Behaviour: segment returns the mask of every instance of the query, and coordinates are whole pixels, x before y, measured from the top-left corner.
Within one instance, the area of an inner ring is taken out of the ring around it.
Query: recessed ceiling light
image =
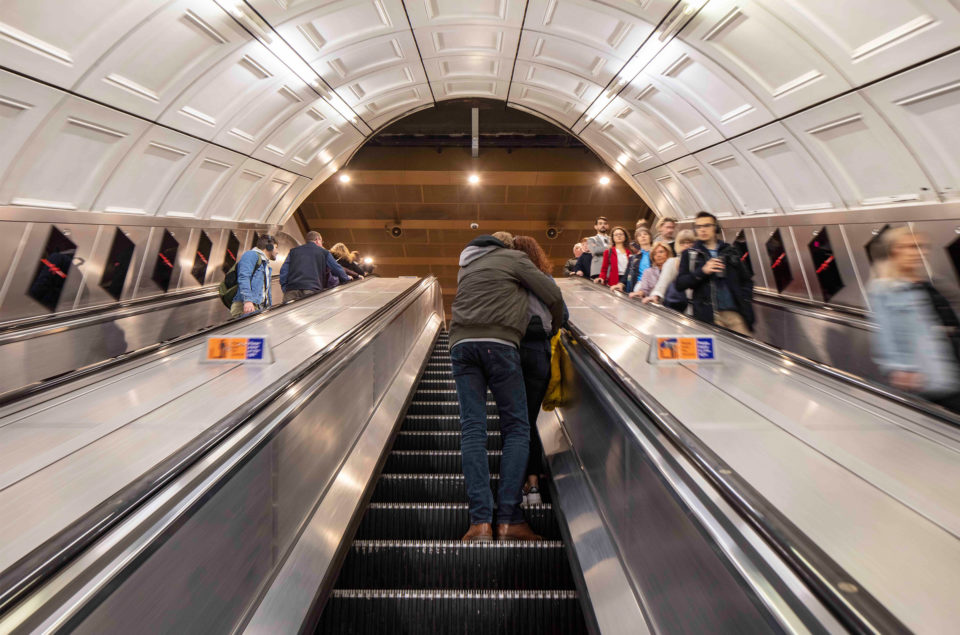
[[[350,182],[351,178],[349,174],[340,174],[339,179],[342,183],[346,183]]]
[[[363,261],[365,265],[366,264],[369,265],[373,263],[373,259],[370,257],[365,257]]]
[[[600,177],[599,182],[602,185],[606,185],[610,183],[610,178],[607,176],[604,176]]]
[[[481,181],[479,175],[475,174],[471,174],[468,178],[468,182],[471,184],[477,184]]]

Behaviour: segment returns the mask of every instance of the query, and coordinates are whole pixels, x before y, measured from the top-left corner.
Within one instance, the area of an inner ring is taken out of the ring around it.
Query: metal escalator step
[[[462,503],[467,501],[464,477],[462,474],[382,474],[377,482],[372,499],[373,502],[419,502]],[[490,483],[491,490],[496,494],[500,476],[492,473]]]
[[[455,389],[431,389],[420,386],[414,394],[413,402],[424,401],[432,401],[457,403],[457,393]]]
[[[371,503],[362,519],[355,538],[361,540],[459,540],[467,530],[469,525],[468,507],[467,503]],[[524,514],[534,531],[548,540],[560,540],[559,530],[550,503],[525,507]]]
[[[453,414],[459,414],[459,404],[455,401],[419,401],[415,399],[410,405],[408,409],[408,414],[432,414],[436,415]],[[487,401],[487,414],[498,414],[495,402]]]
[[[393,447],[394,450],[440,450],[455,451],[460,449],[460,431],[400,431]],[[488,439],[487,448],[491,450],[502,450],[502,439],[499,431],[487,431]]]
[[[317,632],[327,634],[378,634],[382,633],[484,635],[509,633],[527,635],[579,635],[587,632],[576,592],[565,590],[518,591],[422,590],[360,590],[345,589],[333,591],[324,610]]]
[[[384,473],[421,473],[462,474],[462,459],[460,451],[425,450],[419,451],[396,450],[391,452],[387,459],[384,469]],[[488,451],[488,465],[491,473],[499,473],[501,455],[501,451]]]
[[[459,432],[461,428],[460,423],[460,419],[458,414],[439,415],[425,414],[408,414],[405,419],[401,427],[401,431],[454,431]],[[487,431],[499,431],[499,416],[495,414],[488,414],[487,419]]]
[[[499,590],[575,589],[562,541],[524,542],[494,542],[428,541],[362,540],[353,542],[337,583],[338,588],[354,589],[377,588],[402,589],[481,589]]]
[[[437,376],[439,377],[424,377],[419,384],[419,388],[423,389],[438,390],[456,390],[456,385],[454,380],[448,376],[444,377]]]

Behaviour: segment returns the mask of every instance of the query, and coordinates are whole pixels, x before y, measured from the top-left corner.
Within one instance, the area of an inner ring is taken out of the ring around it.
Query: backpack
[[[220,299],[226,308],[230,309],[239,290],[237,270],[239,258],[226,274],[224,279],[220,284],[218,290]],[[267,261],[258,255],[258,261],[253,273],[255,274],[262,264]],[[265,290],[267,285],[266,274],[266,269],[264,266]]]

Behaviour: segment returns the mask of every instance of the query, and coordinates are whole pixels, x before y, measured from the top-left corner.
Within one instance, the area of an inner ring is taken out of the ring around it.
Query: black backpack
[[[220,283],[218,291],[220,299],[226,308],[230,309],[232,305],[239,288],[238,283],[237,267],[239,259],[226,274],[224,280]],[[258,261],[253,273],[254,273],[267,261],[258,255]],[[266,268],[264,265],[265,290],[268,283],[266,279]]]

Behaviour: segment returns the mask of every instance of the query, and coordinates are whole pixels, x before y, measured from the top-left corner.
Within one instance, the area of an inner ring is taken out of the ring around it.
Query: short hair
[[[695,234],[692,230],[688,229],[684,229],[677,233],[675,240],[675,244],[679,245],[679,243],[688,241],[692,243],[696,242]]]
[[[656,225],[657,231],[660,231],[664,225],[668,223],[673,223],[675,226],[678,222],[677,219],[672,217],[664,217],[659,219]]]
[[[513,248],[513,235],[508,232],[504,231],[497,231],[492,234],[493,237],[498,240],[502,243],[508,248]]]
[[[708,212],[704,211],[699,211],[695,218],[709,218],[713,220],[715,224],[716,223],[718,222],[716,216]]]
[[[642,218],[637,220],[635,224],[635,228],[643,227],[647,227],[648,225],[648,221],[644,218]]]
[[[651,247],[650,252],[650,256],[652,260],[653,254],[656,250],[661,248],[665,250],[667,254],[668,259],[675,255],[673,250],[667,242],[663,241],[656,241]]]
[[[269,235],[261,235],[258,239],[256,247],[262,250],[266,250],[270,246],[276,246],[276,240],[273,236]]]
[[[634,234],[634,238],[641,233],[645,233],[650,236],[652,241],[653,236],[651,231],[645,226],[641,226],[636,228]]]
[[[600,220],[607,221],[608,221],[607,217],[603,216],[597,216],[595,220],[595,226]]]
[[[322,239],[321,234],[315,231],[309,231],[305,237],[307,242],[313,242]]]

